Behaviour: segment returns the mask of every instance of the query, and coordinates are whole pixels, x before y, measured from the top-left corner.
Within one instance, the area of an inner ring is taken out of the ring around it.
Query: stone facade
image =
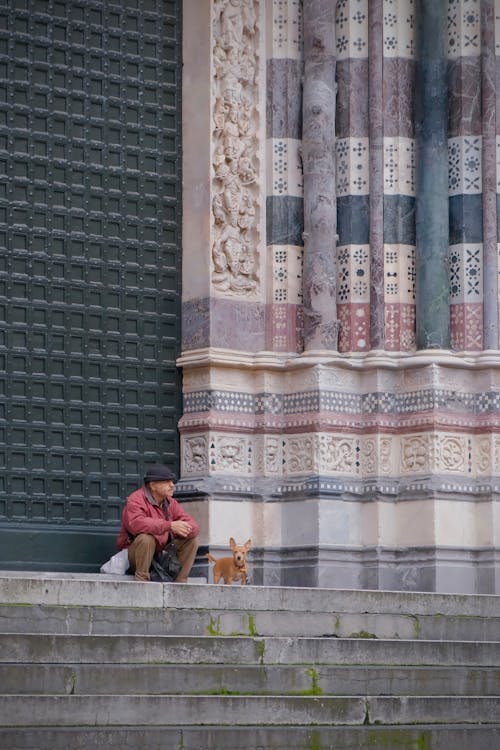
[[[500,95],[500,0],[454,0],[443,5],[441,21],[448,37],[444,63],[447,97],[438,104],[447,118],[448,244],[446,294],[446,346],[418,348],[416,332],[434,302],[428,277],[435,259],[422,238],[430,208],[420,200],[427,189],[437,189],[422,172],[421,112],[424,128],[430,126],[420,85],[428,71],[420,36],[427,3],[407,0],[338,0],[336,11],[337,312],[340,325],[338,352],[304,351],[302,296],[303,264],[308,263],[303,244],[302,114],[303,0],[184,0],[184,98],[183,351],[178,363],[183,372],[180,493],[191,500],[211,549],[226,549],[229,537],[253,540],[253,581],[273,584],[500,593],[500,404],[498,196],[500,192],[500,121],[495,114]]]

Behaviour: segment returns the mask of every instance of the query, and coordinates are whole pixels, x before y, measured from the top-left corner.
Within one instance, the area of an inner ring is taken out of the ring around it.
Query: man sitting
[[[185,583],[194,562],[198,546],[199,527],[195,521],[172,496],[175,483],[175,476],[169,468],[160,464],[155,464],[148,468],[144,480],[144,485],[129,496],[122,514],[122,524],[117,540],[119,550],[127,548],[130,568],[138,581],[150,581],[149,571],[154,554],[162,551],[172,535],[181,567],[175,582]]]

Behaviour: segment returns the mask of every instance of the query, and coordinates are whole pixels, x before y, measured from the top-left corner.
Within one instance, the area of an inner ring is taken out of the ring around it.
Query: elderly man
[[[122,514],[122,523],[117,542],[119,550],[128,548],[128,553],[130,568],[137,580],[144,581],[150,580],[149,572],[152,559],[156,552],[161,552],[172,535],[181,567],[175,582],[185,583],[195,559],[198,546],[199,527],[193,519],[172,496],[175,483],[175,476],[169,468],[160,464],[153,464],[147,471],[144,477],[144,485],[129,496]]]

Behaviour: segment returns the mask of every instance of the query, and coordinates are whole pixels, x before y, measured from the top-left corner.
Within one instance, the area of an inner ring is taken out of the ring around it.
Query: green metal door
[[[140,481],[145,464],[160,460],[176,469],[178,460],[177,422],[182,404],[175,362],[180,346],[180,0],[0,0],[0,567],[58,570],[95,570],[111,552],[124,498]]]

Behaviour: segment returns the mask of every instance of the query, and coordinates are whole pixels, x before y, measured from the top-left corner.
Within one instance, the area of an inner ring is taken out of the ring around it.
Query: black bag
[[[163,551],[155,554],[151,563],[149,574],[150,574],[150,580],[156,582],[170,582],[175,581],[181,569],[181,565],[178,559],[175,544],[170,541],[166,546]]]

